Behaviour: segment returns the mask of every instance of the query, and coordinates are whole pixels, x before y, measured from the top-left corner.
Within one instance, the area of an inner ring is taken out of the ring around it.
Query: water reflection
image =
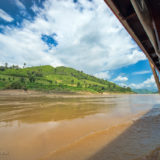
[[[82,118],[88,115],[92,115],[92,114],[109,112],[111,110],[116,106],[117,102],[115,101],[116,97],[111,97],[107,98],[107,102],[104,98],[59,98],[37,97],[33,98],[32,97],[20,99],[17,97],[13,99],[6,98],[8,99],[1,101],[2,102],[0,106],[0,121],[9,121],[18,120],[29,123],[41,122],[54,121],[64,120],[67,119]]]
[[[117,115],[131,113],[135,113],[149,109],[155,104],[158,103],[158,99],[156,95],[155,96],[125,95],[126,96],[118,95],[112,95],[114,96],[81,97],[75,97],[59,98],[43,96],[44,97],[21,97],[13,96],[9,98],[7,97],[0,97],[0,121],[8,121],[19,120],[23,122],[30,123],[40,122],[55,121],[63,120],[67,119],[82,118],[88,115],[92,115],[98,113],[110,113],[115,112],[119,114]]]

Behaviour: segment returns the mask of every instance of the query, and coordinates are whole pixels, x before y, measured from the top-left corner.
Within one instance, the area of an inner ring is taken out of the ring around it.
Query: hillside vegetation
[[[127,93],[132,92],[130,88],[124,88],[119,86],[114,83],[101,79],[95,77],[84,73],[82,71],[78,71],[74,69],[66,67],[58,67],[54,68],[54,67],[48,65],[44,66],[40,66],[24,68],[20,68],[17,66],[7,67],[7,65],[5,66],[0,66],[0,89],[10,89],[39,90],[48,91],[67,92],[65,91],[74,92],[83,91],[95,93],[112,92],[120,92]]]

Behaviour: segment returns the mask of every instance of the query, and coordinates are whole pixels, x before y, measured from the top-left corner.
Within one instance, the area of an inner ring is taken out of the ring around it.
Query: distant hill
[[[58,67],[54,68],[54,67],[47,65],[45,66],[40,66],[24,68],[19,68],[18,66],[14,66],[10,67],[0,66],[0,89],[20,89],[29,90],[27,89],[34,90],[55,91],[62,92],[66,91],[73,92],[82,91],[98,93],[107,92],[113,92],[130,93],[132,92],[130,88],[129,87],[127,88],[121,87],[113,83],[106,80],[100,79],[90,75],[86,74],[81,71],[76,70],[72,68],[64,67]]]
[[[132,89],[135,93],[142,94],[153,94],[158,92],[155,91],[151,91],[147,89]]]

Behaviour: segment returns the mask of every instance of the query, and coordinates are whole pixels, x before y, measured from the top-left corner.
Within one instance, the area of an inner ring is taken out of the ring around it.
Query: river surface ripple
[[[42,96],[10,95],[10,96],[0,94],[0,160],[132,160],[146,155],[157,147],[160,147],[160,99],[159,95],[124,95],[80,96]]]

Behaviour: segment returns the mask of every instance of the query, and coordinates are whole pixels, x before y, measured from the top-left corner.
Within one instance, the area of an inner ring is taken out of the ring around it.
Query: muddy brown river
[[[25,94],[11,94],[0,92],[0,160],[133,160],[148,154],[157,147],[160,147],[160,95],[82,95],[64,95],[64,96],[33,94],[23,93]]]

